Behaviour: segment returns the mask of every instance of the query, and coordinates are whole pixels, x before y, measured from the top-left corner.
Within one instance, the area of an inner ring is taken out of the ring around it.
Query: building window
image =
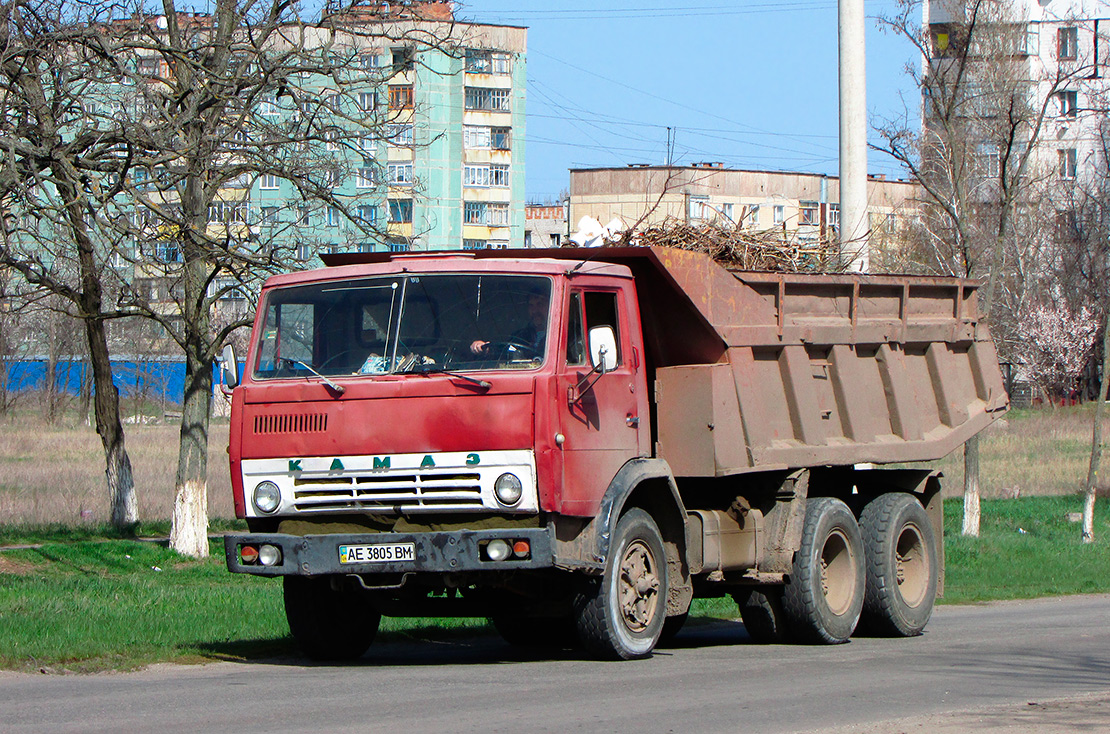
[[[464,165],[464,186],[473,187],[488,187],[490,184],[490,165]]]
[[[817,225],[820,223],[819,216],[819,206],[817,201],[801,201],[799,211],[799,224],[804,225]]]
[[[990,178],[997,178],[1000,173],[1000,154],[998,145],[991,143],[978,144],[976,151],[979,162],[979,168],[983,176]]]
[[[410,250],[410,243],[406,240],[393,239],[388,242],[388,250],[391,252],[406,252]]]
[[[510,90],[501,88],[465,87],[465,109],[472,110],[504,112],[510,112]]]
[[[388,184],[396,186],[400,185],[409,186],[413,184],[413,165],[410,163],[388,163],[387,168]]]
[[[1058,106],[1058,116],[1068,118],[1075,118],[1077,115],[1077,91],[1066,90],[1057,93],[1056,95]]]
[[[1076,60],[1078,49],[1078,29],[1074,26],[1057,28],[1057,38],[1058,60]]]
[[[506,203],[488,203],[486,211],[486,222],[488,226],[509,226],[509,205]]]
[[[732,202],[727,202],[720,204],[719,211],[724,217],[730,221],[734,221],[733,218],[734,206]]]
[[[785,211],[783,205],[777,205],[773,207],[773,224],[780,224],[784,223],[785,219]]]
[[[468,250],[472,250],[487,249],[489,246],[488,241],[476,239],[463,239],[463,249]]]
[[[1059,175],[1061,179],[1075,179],[1077,175],[1077,150],[1073,148],[1067,149],[1058,149]]]
[[[372,70],[380,67],[380,58],[376,53],[370,52],[359,55],[359,60],[361,67],[366,70]]]
[[[840,221],[840,207],[839,203],[830,203],[828,211],[828,225],[831,227],[839,227]]]
[[[245,202],[232,202],[216,201],[209,205],[208,222],[212,223],[245,224],[247,220],[248,204]]]
[[[378,207],[371,205],[359,205],[356,210],[357,217],[364,223],[374,223],[377,221],[378,211]]]
[[[465,70],[470,73],[479,73],[505,75],[511,73],[511,57],[507,54],[481,49],[467,49],[465,56]]]
[[[389,223],[411,223],[413,220],[413,203],[412,199],[391,199],[389,202]]]
[[[343,182],[342,173],[338,167],[333,167],[325,170],[325,184],[333,188],[341,186]]]
[[[485,224],[486,216],[486,203],[482,202],[464,202],[464,224],[469,224],[480,225]]]
[[[373,151],[376,146],[376,140],[371,136],[361,136],[358,138],[357,145],[358,149],[362,151]]]
[[[387,138],[390,144],[396,146],[412,146],[414,143],[414,128],[412,124],[389,124],[386,129]]]
[[[468,149],[489,149],[491,146],[491,129],[487,126],[464,126],[464,147]]]
[[[342,110],[342,102],[341,95],[337,93],[331,93],[324,96],[324,104],[332,113],[340,113]]]
[[[265,206],[260,209],[261,217],[261,224],[276,224],[279,220],[279,207]]]
[[[687,201],[687,221],[707,219],[709,210],[708,196],[688,196]]]
[[[264,190],[277,190],[279,187],[279,178],[273,174],[262,174],[260,181],[260,188]]]
[[[377,92],[362,92],[358,94],[358,105],[360,110],[366,112],[371,112],[377,108]]]
[[[489,167],[489,185],[493,187],[509,187],[509,166],[502,164],[491,164]]]
[[[746,206],[746,212],[743,218],[750,226],[758,226],[760,219],[760,204],[752,204]]]
[[[390,110],[410,109],[414,106],[413,85],[391,85],[389,88],[389,106]]]
[[[393,73],[398,73],[412,70],[414,66],[415,53],[415,49],[411,47],[395,47],[391,49],[391,58]]]
[[[176,243],[164,243],[160,242],[155,244],[153,255],[154,260],[163,263],[176,263],[183,262],[182,252]]]
[[[296,258],[298,261],[305,262],[311,259],[313,255],[312,246],[313,245],[301,243],[296,246]]]
[[[507,127],[494,127],[490,129],[490,147],[495,150],[510,150],[511,144],[511,128]]]
[[[326,216],[327,226],[334,227],[338,225],[339,219],[339,212],[335,207],[329,206],[327,209]]]
[[[375,181],[374,168],[370,167],[359,167],[356,172],[356,188],[362,189],[373,188]]]
[[[465,71],[472,73],[490,73],[492,70],[492,52],[488,50],[468,48],[465,52]]]
[[[302,226],[307,226],[311,225],[312,219],[312,211],[310,206],[305,205],[298,208],[298,218],[297,223]]]
[[[267,116],[276,116],[280,111],[273,95],[268,95],[262,99],[260,106],[260,114]]]

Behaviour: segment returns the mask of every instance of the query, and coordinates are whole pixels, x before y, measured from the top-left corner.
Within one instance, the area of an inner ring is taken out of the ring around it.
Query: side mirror
[[[611,326],[600,326],[589,329],[589,344],[591,364],[595,371],[603,374],[614,370],[617,365],[617,347],[615,334]]]
[[[219,362],[221,366],[223,382],[226,387],[233,390],[239,383],[238,362],[236,357],[234,348],[232,344],[226,344],[222,351]]]

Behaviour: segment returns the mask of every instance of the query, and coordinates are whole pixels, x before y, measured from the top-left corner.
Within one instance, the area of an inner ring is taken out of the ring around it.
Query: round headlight
[[[274,566],[281,560],[281,554],[279,548],[273,545],[267,544],[259,546],[258,553],[258,558],[260,563],[265,566]]]
[[[487,554],[490,560],[497,562],[507,560],[512,549],[506,541],[500,539],[496,539],[489,542],[487,546]]]
[[[516,504],[520,501],[522,494],[522,484],[518,477],[510,473],[506,473],[499,476],[495,482],[494,487],[495,496],[500,503],[506,506],[511,506]]]
[[[260,512],[268,514],[277,510],[281,501],[281,493],[279,487],[274,483],[270,481],[264,481],[256,486],[253,493],[253,503]]]

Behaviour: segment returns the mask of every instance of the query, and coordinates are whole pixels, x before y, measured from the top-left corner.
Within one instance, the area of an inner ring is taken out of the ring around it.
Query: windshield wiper
[[[282,358],[284,362],[290,365],[295,364],[303,367],[311,373],[319,378],[330,388],[339,394],[346,392],[344,387],[334,382],[320,373],[308,364],[300,360],[288,358]]]
[[[447,369],[433,364],[416,366],[396,374],[442,374],[458,378],[473,384],[483,389],[487,390],[491,388],[491,383],[487,381],[470,376],[466,374]]]

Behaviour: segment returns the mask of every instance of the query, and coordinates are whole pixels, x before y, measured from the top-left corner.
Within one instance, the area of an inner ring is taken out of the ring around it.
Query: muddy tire
[[[890,636],[915,636],[921,634],[931,616],[936,596],[939,566],[937,557],[935,536],[927,514],[918,500],[910,494],[892,492],[880,496],[867,504],[860,517],[860,526],[865,550],[866,566],[866,588],[861,625],[871,634]]]
[[[600,580],[594,580],[577,595],[574,606],[578,636],[586,651],[605,659],[634,659],[648,656],[657,644],[665,621],[667,591],[666,560],[661,536],[655,521],[643,510],[634,507],[621,517],[614,533],[604,573]]]
[[[770,644],[787,642],[791,639],[782,603],[782,590],[777,589],[758,589],[742,594],[738,593],[734,597],[739,607],[741,619],[752,642],[759,644]]]
[[[371,644],[379,627],[381,616],[366,595],[358,592],[334,589],[327,577],[284,576],[284,604],[291,633],[304,654],[311,659],[329,661],[357,659],[363,655]]]
[[[783,605],[790,629],[799,641],[830,644],[846,642],[856,628],[862,609],[865,591],[864,549],[859,527],[850,509],[840,500],[827,496],[808,499],[800,547],[795,553],[790,579],[784,588]]]
[[[569,618],[546,618],[503,614],[490,617],[489,621],[506,643],[514,647],[529,649],[561,649],[575,647],[577,638],[573,620]]]

